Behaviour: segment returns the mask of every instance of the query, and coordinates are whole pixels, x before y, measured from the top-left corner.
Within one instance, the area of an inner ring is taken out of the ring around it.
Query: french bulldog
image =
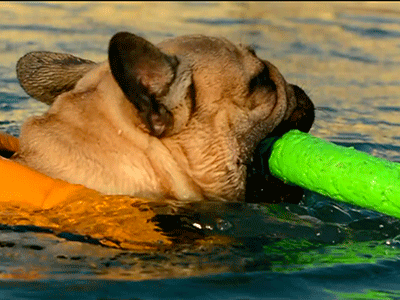
[[[280,135],[291,129],[309,130],[314,120],[314,105],[304,91],[297,86],[287,83],[276,67],[268,61],[260,59],[251,47],[233,43],[224,38],[193,35],[172,38],[155,45],[143,38],[131,33],[119,32],[112,37],[109,43],[107,62],[98,63],[66,54],[47,52],[29,52],[17,62],[17,77],[22,87],[30,96],[51,106],[45,114],[28,118],[21,128],[19,151],[14,154],[12,159],[50,176],[93,189],[105,194],[121,194],[154,199],[169,198],[180,200],[201,200],[206,199],[230,201],[240,201],[245,199],[247,170],[257,145],[265,138],[271,135]]]

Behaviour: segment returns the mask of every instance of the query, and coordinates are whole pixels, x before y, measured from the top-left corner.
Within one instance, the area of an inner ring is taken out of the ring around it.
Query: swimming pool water
[[[400,299],[400,221],[380,214],[339,203],[307,191],[300,205],[229,204],[215,203],[193,204],[171,213],[166,205],[154,204],[150,208],[156,213],[151,221],[175,243],[172,248],[161,241],[149,245],[150,250],[138,250],[134,240],[135,224],[131,222],[132,205],[112,200],[106,203],[93,203],[89,206],[73,204],[45,212],[3,205],[0,214],[0,299],[70,299],[74,297],[81,299]],[[400,5],[396,3],[326,3],[195,2],[129,3],[1,2],[0,8],[0,130],[18,136],[21,124],[28,116],[46,111],[47,106],[28,97],[19,86],[15,72],[16,60],[27,52],[38,50],[65,52],[96,61],[105,61],[109,38],[118,31],[127,30],[141,35],[155,43],[172,36],[195,33],[224,36],[233,41],[253,45],[259,56],[270,61],[279,68],[287,80],[304,88],[317,106],[316,121],[311,131],[313,135],[387,159],[400,162],[400,79]]]

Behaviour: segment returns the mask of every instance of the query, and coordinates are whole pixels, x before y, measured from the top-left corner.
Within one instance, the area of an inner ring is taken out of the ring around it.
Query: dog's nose
[[[296,85],[288,84],[288,88],[292,90],[292,97],[290,97],[289,101],[295,101],[295,106],[293,110],[290,115],[275,128],[271,135],[272,136],[280,136],[292,129],[297,129],[304,132],[308,132],[313,124],[315,116],[315,111],[314,105],[312,101],[302,89]]]
[[[295,109],[289,118],[289,122],[301,131],[305,132],[309,131],[314,121],[315,115],[315,108],[313,103],[307,95],[301,88],[296,85],[290,84],[294,92],[297,101],[297,105]]]

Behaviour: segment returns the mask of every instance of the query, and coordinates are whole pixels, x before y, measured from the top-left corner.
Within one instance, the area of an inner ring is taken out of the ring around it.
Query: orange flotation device
[[[52,178],[11,160],[0,156],[0,183],[1,181],[0,198],[0,202],[11,202],[32,205],[42,209],[50,208],[65,201],[86,195],[95,196],[100,196],[100,193],[87,188],[82,185],[72,184],[62,180]],[[9,152],[11,153],[16,152],[19,148],[19,139],[6,133],[0,133],[0,152],[5,153]]]
[[[19,207],[25,206],[28,210],[34,208],[34,213],[38,215],[44,214],[57,217],[56,228],[74,232],[83,235],[94,235],[102,245],[119,248],[144,251],[152,250],[171,245],[171,241],[152,220],[156,214],[147,203],[145,199],[129,198],[120,195],[116,196],[105,195],[93,190],[77,184],[71,184],[65,181],[52,178],[7,158],[0,156],[0,203],[15,205]],[[19,149],[19,138],[0,132],[0,154],[9,157]],[[128,209],[129,213],[116,216],[113,212],[118,211],[119,207],[109,207],[111,214],[105,214],[101,211],[97,211],[96,207],[92,207],[91,203],[99,204],[105,201],[125,205],[124,212]],[[98,226],[87,226],[87,222],[82,222],[82,210],[94,219],[98,219]],[[54,226],[54,220],[43,226],[44,216],[37,224],[35,218],[29,219],[32,225],[50,227]],[[63,218],[65,213],[71,213],[71,218]],[[85,209],[73,209],[73,213],[69,210],[71,206]],[[130,200],[130,205],[126,206],[126,199]],[[70,221],[75,219],[81,221],[75,223]],[[61,218],[58,213],[60,208]],[[56,209],[50,209],[58,205]],[[13,222],[10,224],[19,224]]]

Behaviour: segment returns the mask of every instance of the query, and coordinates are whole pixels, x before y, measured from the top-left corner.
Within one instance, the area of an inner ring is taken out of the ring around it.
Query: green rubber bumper
[[[268,163],[271,174],[286,182],[294,184],[334,199],[400,218],[400,164],[372,156],[366,153],[350,148],[342,147],[297,130],[291,130],[276,141],[273,145]]]

